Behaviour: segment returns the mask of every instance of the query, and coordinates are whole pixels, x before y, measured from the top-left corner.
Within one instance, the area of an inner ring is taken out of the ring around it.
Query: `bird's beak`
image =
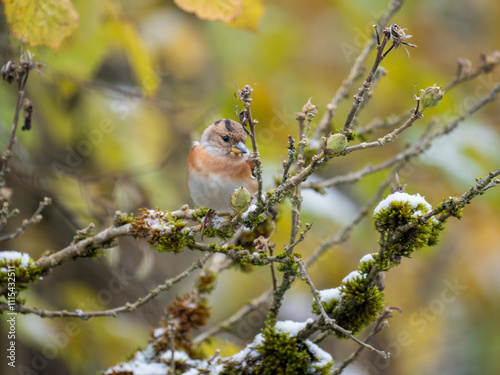
[[[239,143],[233,146],[231,150],[233,152],[237,154],[244,153],[248,153],[251,151],[241,142],[239,142]]]

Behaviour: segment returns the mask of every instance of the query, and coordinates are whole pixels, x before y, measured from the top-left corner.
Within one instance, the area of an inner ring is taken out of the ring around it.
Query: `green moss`
[[[356,138],[357,134],[357,133],[352,131],[351,129],[347,135],[347,140],[348,142],[352,141]]]
[[[385,303],[384,298],[384,293],[379,290],[376,285],[364,275],[360,275],[354,277],[347,281],[341,283],[340,290],[342,296],[340,300],[332,299],[329,301],[321,301],[322,305],[326,313],[335,320],[338,325],[350,331],[355,334],[371,323],[376,320]],[[313,302],[312,309],[313,313],[320,314],[317,304]],[[347,338],[347,336],[335,331],[335,335],[339,338]]]
[[[123,214],[117,217],[115,221],[115,226],[118,227],[127,224],[131,223],[134,219],[134,215],[133,213],[129,215]]]
[[[339,299],[332,299],[328,301],[321,301],[323,308],[328,315],[330,315],[335,309],[338,305],[340,301]],[[315,314],[320,315],[321,313],[315,300],[313,300],[312,305],[312,312]]]
[[[301,375],[306,374],[325,375],[329,374],[334,362],[332,361],[326,364],[318,365],[318,360],[309,349],[307,344],[290,335],[289,333],[280,332],[274,327],[275,321],[273,319],[266,321],[266,326],[262,331],[262,340],[253,347],[256,354],[248,355],[244,363],[226,363],[225,369],[220,373],[226,375],[246,374],[259,375]]]
[[[384,292],[382,292],[365,277],[357,276],[348,281],[341,283],[340,289],[343,295],[341,302],[331,313],[330,316],[335,319],[337,324],[355,334],[372,322],[376,320],[385,303],[384,298]],[[336,335],[340,338],[347,338],[342,334],[337,332]]]
[[[360,262],[358,266],[358,268],[362,273],[366,275],[369,274],[373,266],[375,266],[376,263],[379,257],[378,254],[377,255],[373,255],[374,260]]]
[[[431,218],[424,222],[419,221],[421,216],[429,212],[429,207],[421,203],[414,208],[408,201],[392,201],[389,206],[377,212],[374,216],[374,223],[376,230],[381,233],[381,237],[380,244],[383,251],[381,257],[377,262],[382,264],[381,270],[385,270],[394,265],[394,259],[399,256],[410,257],[413,252],[426,246],[433,246],[437,244],[439,240],[439,233],[443,228],[443,224],[435,219]],[[408,224],[416,224],[414,227],[402,233],[397,229]]]
[[[458,202],[458,198],[454,197],[449,197],[449,198],[442,201],[437,207],[437,208],[442,214],[446,215],[450,215],[459,219],[461,219],[463,215],[463,208],[461,205],[457,204]]]
[[[200,207],[194,210],[193,211],[193,219],[199,222],[201,222],[207,214],[210,209],[206,207]]]
[[[157,240],[157,244],[152,246],[158,251],[161,252],[171,252],[178,253],[182,252],[184,247],[189,244],[194,242],[194,238],[188,233],[173,232],[170,236],[160,237]]]
[[[208,225],[204,230],[203,235],[210,238],[219,238],[223,240],[225,240],[232,237],[234,233],[234,232],[230,225],[224,225],[219,228]]]
[[[13,295],[9,293],[16,291],[16,293],[21,290],[26,289],[28,283],[34,283],[41,277],[42,272],[35,264],[34,260],[30,258],[26,267],[22,267],[22,261],[20,258],[6,261],[5,259],[0,258],[0,285],[8,288],[4,295]],[[13,275],[15,275],[15,281],[13,281]]]
[[[161,252],[173,252],[177,253],[182,251],[183,247],[195,241],[191,231],[184,230],[187,223],[172,216],[170,212],[164,212],[157,210],[149,210],[143,209],[141,215],[132,221],[132,226],[131,231],[139,238],[144,238],[157,250]]]
[[[241,218],[240,223],[241,224],[249,230],[253,230],[255,227],[264,222],[265,218],[264,215],[260,214],[256,215],[254,210],[254,212],[250,212],[249,214],[244,217]]]

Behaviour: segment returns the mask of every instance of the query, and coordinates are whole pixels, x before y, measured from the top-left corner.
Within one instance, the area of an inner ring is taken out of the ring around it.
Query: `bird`
[[[187,176],[187,186],[191,197],[197,206],[206,207],[219,212],[231,212],[230,199],[235,190],[242,186],[253,196],[257,192],[258,184],[253,174],[254,164],[250,157],[251,151],[246,147],[247,131],[240,123],[229,119],[223,119],[216,121],[206,128],[202,134],[199,142],[195,142],[191,149],[186,162]]]

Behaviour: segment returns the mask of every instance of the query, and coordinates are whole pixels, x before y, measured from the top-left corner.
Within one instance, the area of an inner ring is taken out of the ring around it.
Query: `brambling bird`
[[[251,151],[245,146],[247,134],[242,125],[233,120],[223,119],[215,122],[205,129],[200,140],[193,145],[187,159],[187,184],[189,192],[196,205],[221,212],[231,212],[230,199],[235,190],[241,186],[247,189],[253,196],[256,192],[258,184],[252,173],[253,163],[250,158]]]

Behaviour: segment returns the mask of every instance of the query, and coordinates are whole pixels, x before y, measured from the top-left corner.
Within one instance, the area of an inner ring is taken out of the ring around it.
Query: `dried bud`
[[[424,90],[420,90],[424,92],[421,95],[421,103],[422,107],[421,112],[428,108],[432,108],[437,106],[440,102],[443,97],[444,93],[439,86],[434,85],[430,87],[429,87]]]
[[[317,116],[318,112],[317,106],[311,103],[312,96],[308,101],[303,107],[302,109],[302,113],[305,115],[310,119],[312,119],[316,114]]]
[[[31,102],[28,98],[24,98],[23,102],[23,106],[24,118],[25,122],[22,128],[23,132],[25,130],[30,130],[31,128],[31,124],[33,111],[33,107]]]
[[[497,50],[490,53],[486,54],[484,54],[484,53],[480,55],[480,68],[486,72],[488,73],[492,71],[496,66],[500,64],[500,51]]]
[[[232,195],[230,201],[230,205],[233,210],[237,213],[240,214],[246,210],[249,206],[252,198],[250,194],[247,189],[246,189],[242,186],[238,187],[240,188],[235,189],[235,191]]]
[[[336,154],[342,152],[347,146],[347,139],[345,135],[341,133],[337,133],[330,136],[327,141],[326,148],[326,153],[332,155],[332,154]]]

